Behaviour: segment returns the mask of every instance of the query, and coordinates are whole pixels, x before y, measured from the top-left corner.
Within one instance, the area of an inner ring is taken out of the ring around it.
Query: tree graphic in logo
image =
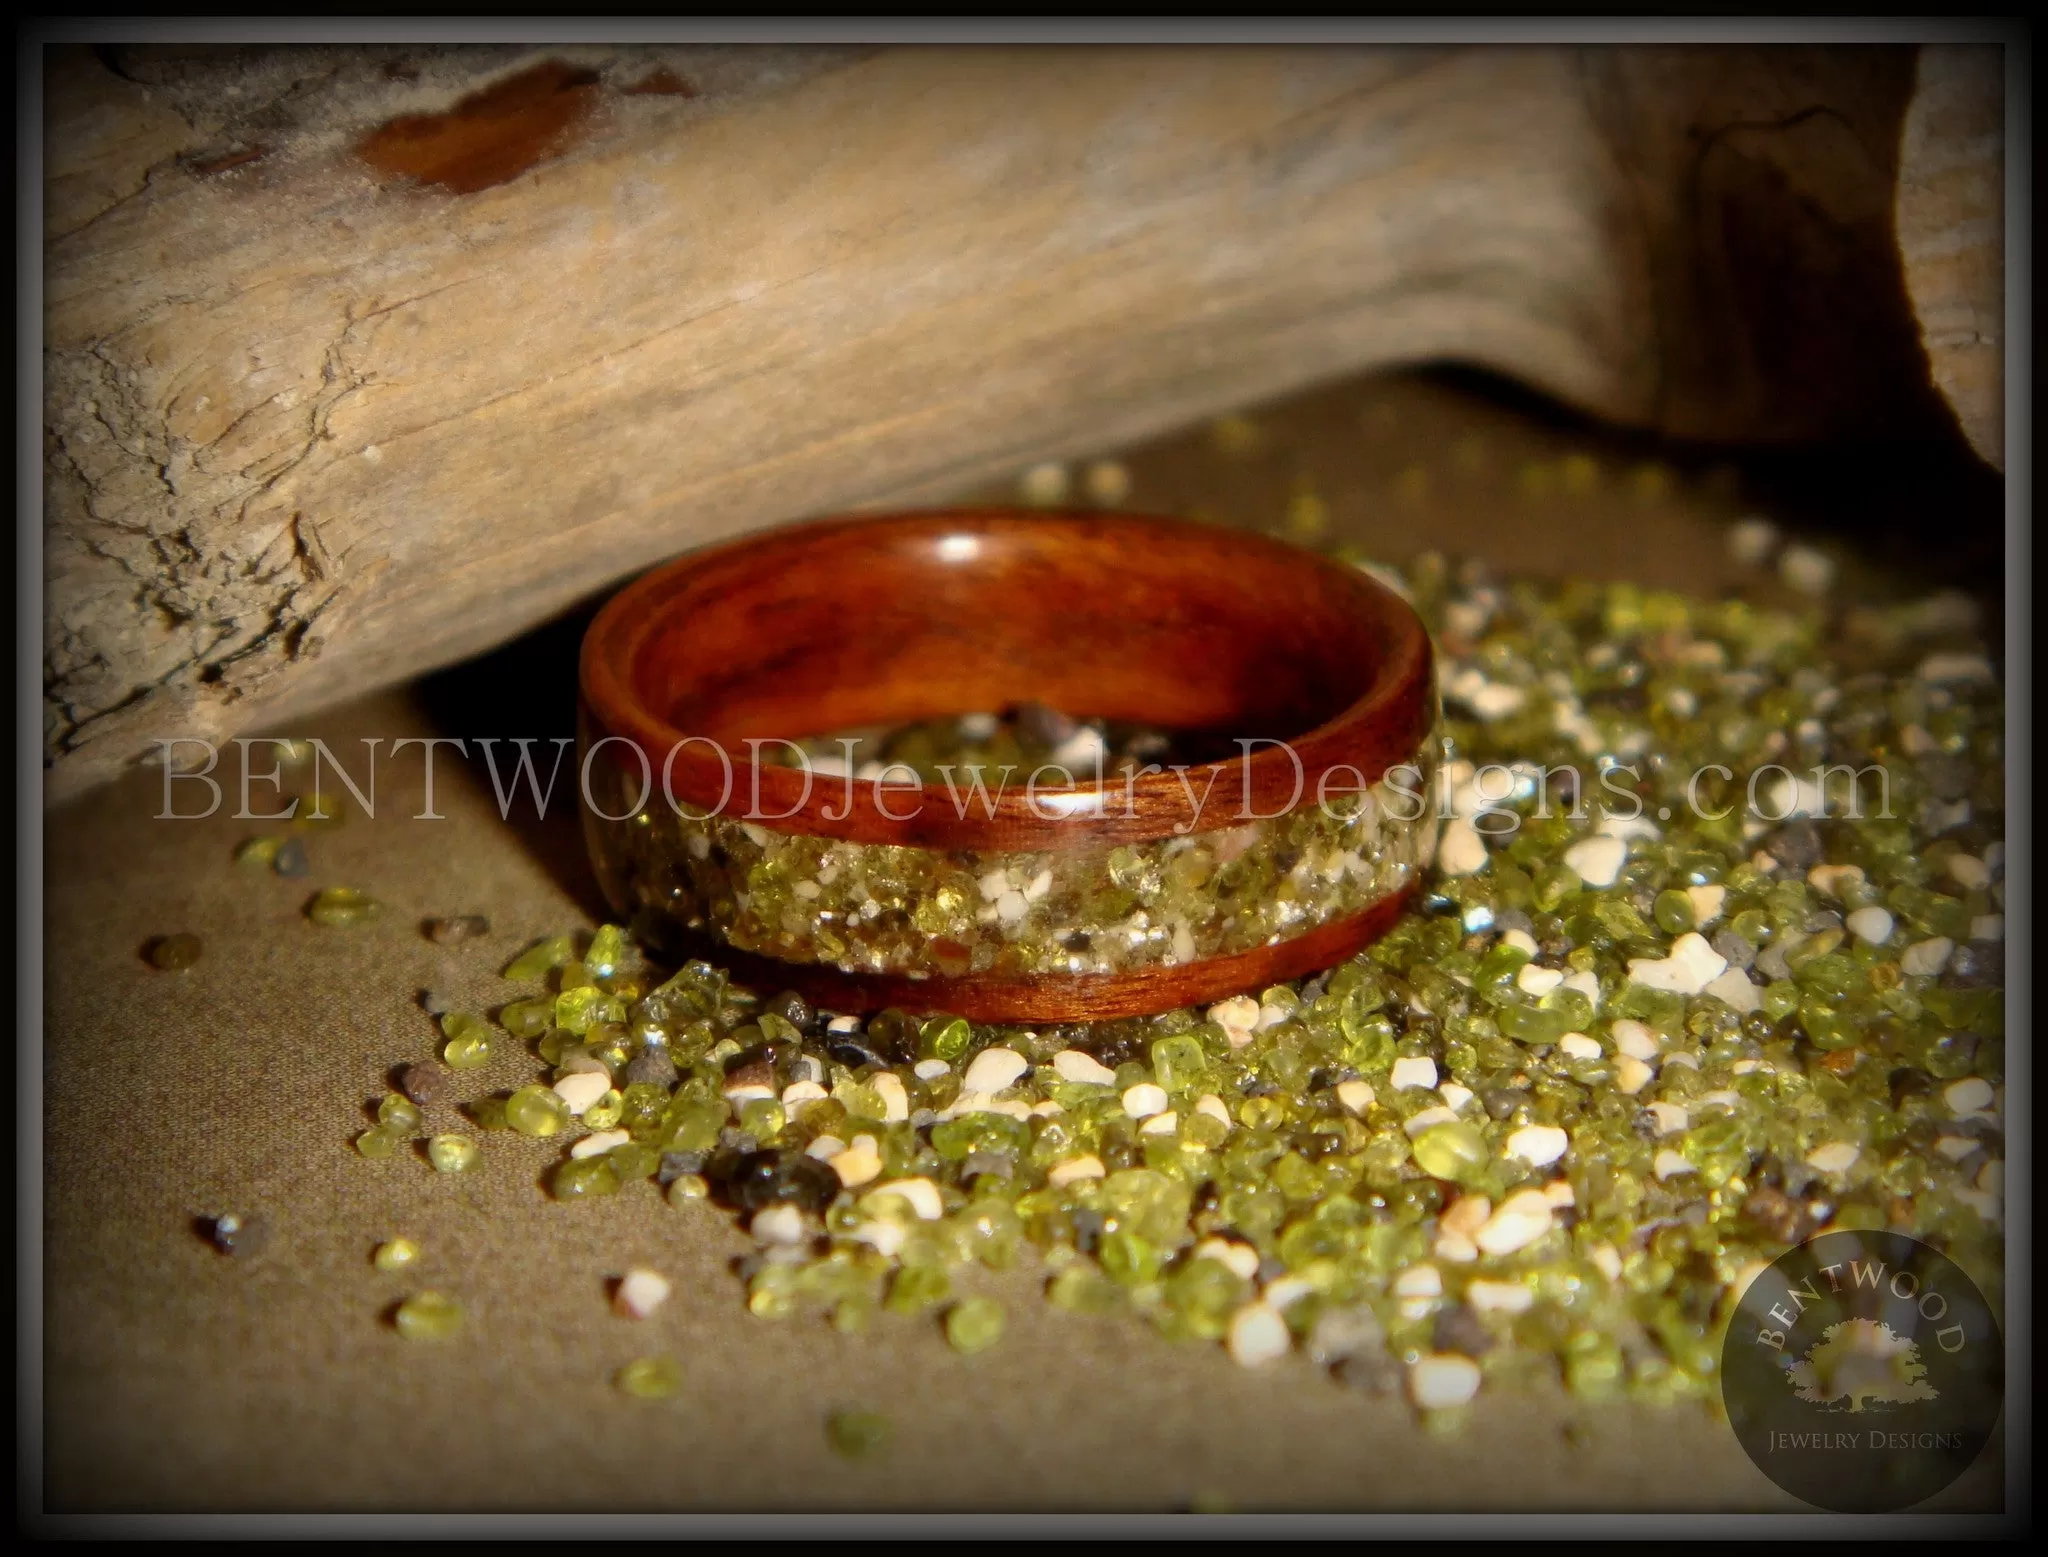
[[[1913,1341],[1898,1336],[1887,1324],[1858,1317],[1830,1326],[1801,1359],[1786,1371],[1797,1398],[1827,1409],[1860,1413],[1872,1406],[1882,1408],[1938,1398],[1938,1390],[1925,1378],[1926,1368]]]

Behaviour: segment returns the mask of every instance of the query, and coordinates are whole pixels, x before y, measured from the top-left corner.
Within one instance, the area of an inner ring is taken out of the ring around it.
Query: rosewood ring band
[[[1355,567],[1246,532],[1144,516],[972,509],[847,518],[785,527],[677,558],[627,586],[604,606],[584,638],[580,670],[585,836],[606,898],[647,940],[676,954],[713,956],[748,982],[798,990],[823,1009],[855,1013],[892,1005],[995,1021],[1088,1021],[1195,1005],[1332,966],[1389,928],[1428,863],[1435,840],[1436,698],[1429,636],[1406,601]],[[1106,775],[1062,769],[994,783],[927,785],[903,771],[863,778],[765,758],[796,738],[1028,705],[1204,737],[1215,759]]]

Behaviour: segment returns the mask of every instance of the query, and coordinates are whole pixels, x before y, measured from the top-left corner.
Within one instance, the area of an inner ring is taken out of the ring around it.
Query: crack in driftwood
[[[71,753],[92,740],[100,726],[184,680],[231,700],[245,695],[276,669],[300,657],[315,623],[349,588],[341,552],[329,547],[315,518],[295,507],[255,558],[244,560],[201,543],[189,522],[172,529],[125,523],[104,512],[105,480],[93,477],[60,432],[51,441],[78,481],[87,515],[95,525],[147,548],[156,566],[142,566],[129,548],[83,531],[75,537],[84,551],[115,566],[136,583],[133,606],[152,611],[172,630],[206,623],[207,639],[129,693],[103,705],[88,707],[74,694],[89,672],[113,663],[90,626],[65,625],[66,656],[45,652],[45,697],[62,715],[48,742],[55,753]],[[210,505],[207,525],[230,538],[247,532],[253,507],[313,461],[330,438],[335,408],[370,385],[371,377],[351,366],[348,353],[352,335],[365,318],[384,315],[417,299],[404,299],[361,315],[350,309],[322,353],[321,388],[306,408],[305,433],[295,452],[258,480],[252,489]],[[128,467],[152,475],[170,511],[180,498],[168,447],[162,452],[123,425],[148,425],[132,403],[108,404],[115,395],[132,402],[124,368],[103,339],[86,347],[106,394],[93,399],[90,414],[116,449],[128,456]],[[244,413],[205,446],[217,443],[276,397]],[[329,586],[310,602],[307,591],[320,584]]]

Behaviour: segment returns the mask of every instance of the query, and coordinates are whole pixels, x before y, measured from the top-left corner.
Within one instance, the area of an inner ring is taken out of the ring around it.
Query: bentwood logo
[[[1723,1343],[1723,1392],[1731,1423],[1751,1459],[1779,1486],[1810,1503],[1842,1512],[1883,1512],[1915,1505],[1952,1483],[1978,1457],[1998,1419],[2003,1385],[2002,1339],[1980,1290],[1944,1254],[1899,1233],[1841,1231],[1822,1235],[1782,1255],[1746,1290]]]

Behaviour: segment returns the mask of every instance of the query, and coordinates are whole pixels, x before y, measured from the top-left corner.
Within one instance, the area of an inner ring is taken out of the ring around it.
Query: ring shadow
[[[438,733],[471,743],[494,742],[487,752],[499,765],[490,779],[475,771],[490,764],[461,764],[465,780],[482,788],[508,828],[570,898],[595,921],[610,914],[585,850],[576,798],[576,724],[578,655],[583,635],[603,600],[597,597],[482,655],[430,674],[413,685],[412,700]],[[532,765],[549,800],[543,808],[515,766],[521,739],[531,740]],[[550,788],[549,767],[558,748],[564,752]],[[501,782],[511,804],[503,804],[496,787]]]
[[[1903,428],[1851,438],[1793,444],[1691,441],[1609,424],[1486,369],[1466,364],[1435,364],[1415,375],[1476,401],[1488,401],[1528,422],[1605,449],[1610,456],[1665,460],[1697,474],[1719,465],[1737,471],[1746,503],[1779,523],[1792,538],[1833,538],[1911,592],[1955,589],[1970,593],[1986,611],[1987,636],[2003,640],[2006,478],[1975,454],[1930,385],[1918,398],[1918,414]]]

